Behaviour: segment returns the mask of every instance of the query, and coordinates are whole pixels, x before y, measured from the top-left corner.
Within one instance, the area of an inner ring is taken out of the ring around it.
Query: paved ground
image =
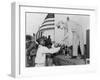
[[[71,59],[63,55],[59,55],[54,58],[54,63],[57,65],[78,65],[85,64],[85,63],[84,59]]]

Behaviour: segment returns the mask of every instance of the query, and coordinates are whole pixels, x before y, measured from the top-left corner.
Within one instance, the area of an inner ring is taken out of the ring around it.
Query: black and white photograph
[[[6,8],[4,9],[0,9],[3,10],[6,15],[5,15],[1,17],[2,21],[4,19],[3,26],[4,30],[1,29],[2,32],[1,32],[3,36],[7,36],[2,39],[4,43],[1,41],[3,45],[4,49],[0,49],[3,50],[1,57],[2,64],[3,70],[1,67],[1,72],[3,72],[8,71],[5,69],[11,70],[11,74],[5,74],[1,73],[1,79],[7,80],[6,76],[13,78],[20,79],[33,80],[31,79],[42,80],[61,80],[65,79],[72,80],[78,79],[85,80],[83,79],[94,80],[98,80],[99,74],[100,74],[99,65],[100,58],[99,41],[100,43],[99,34],[99,28],[98,24],[99,19],[98,10],[99,10],[98,5],[94,2],[89,0],[89,1],[86,0],[85,3],[81,1],[73,1],[69,3],[71,1],[65,1],[61,0],[61,2],[58,0],[59,1],[54,0],[42,1],[33,0],[33,2],[29,1],[25,2],[13,2],[12,1],[11,6],[9,4],[10,10],[6,9],[8,7],[3,6],[1,6]],[[9,49],[10,45],[6,46],[8,45],[5,43],[11,44],[10,55],[7,56],[5,53],[9,54],[7,49],[5,48]],[[11,35],[11,39],[9,40],[7,34],[8,36],[8,29],[10,30],[9,34]],[[7,15],[12,18],[11,19],[11,21],[9,17],[7,21],[5,19]],[[91,3],[92,3],[98,7],[96,7],[91,5]],[[8,27],[8,26],[7,22],[9,23],[11,27]],[[10,62],[9,63],[7,59],[9,57]],[[9,15],[8,11],[10,11],[10,16]],[[49,2],[52,1],[51,3]]]
[[[65,66],[74,65],[72,66],[79,65],[88,65],[90,62],[90,53],[89,49],[90,49],[89,45],[90,41],[89,42],[90,34],[90,15],[86,14],[78,14],[56,13],[34,12],[26,12],[25,15],[25,66],[28,67],[36,67],[53,66]]]

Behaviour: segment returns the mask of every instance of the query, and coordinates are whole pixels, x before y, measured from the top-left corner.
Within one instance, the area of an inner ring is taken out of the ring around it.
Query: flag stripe
[[[56,29],[53,27],[49,27],[51,28],[44,28],[39,31],[45,30]]]
[[[48,28],[54,28],[54,25],[48,25],[48,27],[46,26],[42,27],[40,30]]]
[[[54,13],[48,13],[40,27],[37,33],[37,39],[42,36],[42,31],[53,29],[54,29],[55,21],[54,17],[55,17]]]
[[[54,23],[47,23],[49,24],[45,24],[40,27],[42,30],[42,27],[53,26],[54,26]]]
[[[44,21],[51,20],[56,20],[53,18],[46,18],[48,19],[44,19]]]
[[[49,22],[54,22],[54,20],[47,20],[42,23],[43,24]]]

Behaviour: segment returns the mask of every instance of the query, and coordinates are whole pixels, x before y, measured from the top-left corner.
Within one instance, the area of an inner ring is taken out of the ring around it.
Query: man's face
[[[45,45],[45,41],[43,39],[40,41],[40,45],[44,45],[43,46]]]
[[[57,27],[61,29],[63,29],[65,24],[64,23],[63,21],[59,21],[57,24]]]

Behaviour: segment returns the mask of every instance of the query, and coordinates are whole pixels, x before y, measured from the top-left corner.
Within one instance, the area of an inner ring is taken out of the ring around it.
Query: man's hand
[[[58,47],[58,43],[56,43],[55,42],[54,47]]]
[[[58,47],[58,43],[54,43],[52,46],[52,48]]]

